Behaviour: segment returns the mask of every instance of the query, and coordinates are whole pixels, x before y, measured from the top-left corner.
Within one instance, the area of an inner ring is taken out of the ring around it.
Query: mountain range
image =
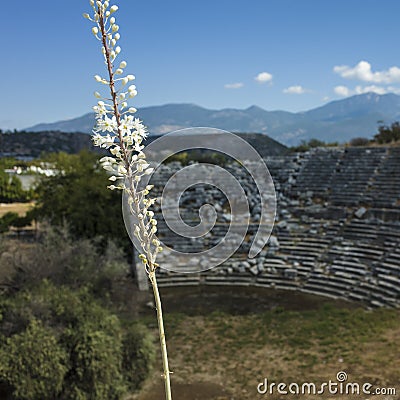
[[[193,104],[171,104],[141,108],[136,115],[145,122],[151,135],[158,135],[182,128],[204,126],[218,128],[234,132],[252,132],[265,134],[286,145],[297,145],[303,140],[314,138],[328,142],[344,142],[356,137],[365,137],[370,138],[377,132],[378,120],[388,124],[400,119],[400,96],[392,93],[381,95],[374,93],[367,93],[327,103],[326,105],[303,112],[294,113],[285,111],[267,111],[255,105],[243,110],[230,108],[218,110],[207,109]],[[53,123],[42,123],[24,130],[33,132],[42,131],[55,131],[91,133],[94,123],[94,113],[89,113],[77,118]]]

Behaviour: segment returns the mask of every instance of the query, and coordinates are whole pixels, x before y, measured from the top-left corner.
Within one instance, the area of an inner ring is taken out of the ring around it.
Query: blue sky
[[[116,17],[120,26],[122,57],[129,63],[126,72],[135,74],[139,94],[133,105],[138,107],[170,103],[194,103],[207,108],[246,108],[254,104],[269,110],[301,111],[320,106],[328,101],[371,90],[381,93],[390,92],[400,93],[400,70],[398,20],[400,13],[400,0],[204,0],[200,1],[182,0],[148,0],[144,1],[120,0],[115,2],[119,7]],[[0,66],[1,102],[0,129],[20,129],[41,122],[49,122],[77,117],[90,111],[95,101],[92,93],[99,88],[93,77],[97,73],[102,74],[104,66],[98,43],[91,34],[91,23],[82,17],[82,13],[91,11],[87,0],[43,0],[35,2],[24,1],[2,3],[2,34],[0,40],[3,54]]]

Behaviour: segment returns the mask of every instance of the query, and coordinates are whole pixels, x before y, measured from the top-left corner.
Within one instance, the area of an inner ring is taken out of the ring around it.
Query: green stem
[[[166,341],[164,327],[162,309],[161,301],[156,278],[155,269],[152,269],[149,273],[149,277],[152,285],[156,307],[159,333],[161,349],[163,366],[164,374],[163,373],[165,388],[165,392],[166,400],[172,400],[170,378],[171,371],[169,370],[168,359]]]

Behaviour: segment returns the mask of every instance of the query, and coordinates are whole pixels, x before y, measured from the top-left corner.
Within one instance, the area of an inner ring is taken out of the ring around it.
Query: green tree
[[[31,192],[23,190],[21,182],[18,178],[14,175],[10,177],[4,170],[0,170],[0,202],[6,203],[15,202],[21,202],[28,201],[31,196]]]
[[[111,238],[126,249],[131,248],[121,214],[121,193],[107,190],[108,175],[98,164],[97,155],[84,151],[76,155],[70,155],[63,153],[50,156],[49,160],[59,172],[56,176],[42,178],[37,188],[38,201],[34,212],[37,218],[47,219],[52,224],[60,226],[67,223],[72,233],[79,237],[87,237],[92,238],[101,234],[106,240]]]
[[[389,126],[382,124],[380,124],[378,128],[378,132],[374,137],[374,139],[377,143],[382,144],[386,144],[394,142],[400,141],[400,122],[395,121],[397,122],[394,122]]]
[[[306,141],[307,140],[302,140],[298,146],[291,147],[291,151],[296,152],[304,152],[308,151],[313,148],[322,147],[333,147],[338,146],[338,142],[325,142],[321,140],[313,138]]]

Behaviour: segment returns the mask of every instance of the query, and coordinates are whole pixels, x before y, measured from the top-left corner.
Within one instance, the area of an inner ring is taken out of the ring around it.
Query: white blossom
[[[109,181],[113,183],[107,186],[110,190],[124,190],[128,195],[128,204],[132,213],[136,215],[139,222],[134,228],[134,234],[139,240],[143,252],[140,257],[147,268],[155,268],[159,265],[155,263],[157,253],[161,250],[160,241],[154,237],[157,231],[157,223],[154,212],[148,209],[156,203],[156,198],[147,198],[154,185],[147,185],[144,189],[140,187],[141,179],[144,175],[151,175],[154,170],[147,161],[144,149],[143,141],[148,135],[147,129],[140,119],[133,116],[137,109],[128,105],[128,99],[136,97],[138,92],[135,84],[129,85],[127,89],[123,91],[127,84],[136,79],[133,74],[122,75],[127,65],[127,61],[121,61],[115,69],[113,63],[115,59],[122,51],[117,42],[120,38],[119,27],[113,14],[119,9],[114,5],[110,7],[108,1],[100,0],[90,0],[94,13],[92,17],[88,14],[83,16],[95,24],[91,31],[99,40],[105,35],[106,39],[102,44],[101,50],[107,65],[108,79],[104,78],[99,75],[94,77],[97,82],[108,86],[111,94],[103,97],[97,90],[94,94],[98,101],[94,108],[96,122],[92,137],[94,145],[108,150],[112,156],[105,156],[100,159],[101,166],[110,173]],[[129,189],[123,184],[129,181]]]
[[[113,115],[110,119],[106,114],[103,118],[97,120],[97,125],[98,129],[102,131],[113,132],[116,130],[117,126],[116,117],[114,116]]]

